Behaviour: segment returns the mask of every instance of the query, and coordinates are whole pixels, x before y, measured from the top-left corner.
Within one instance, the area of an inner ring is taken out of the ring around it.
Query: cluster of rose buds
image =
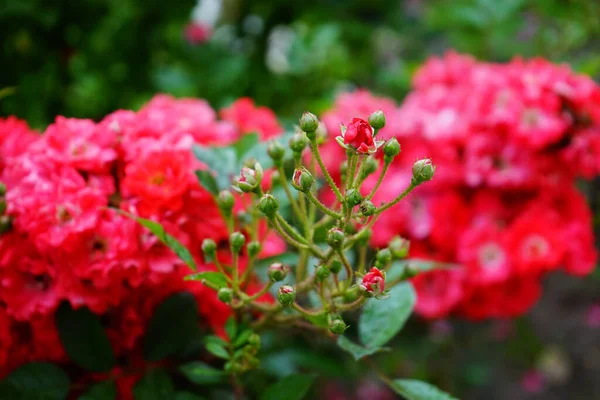
[[[206,260],[212,261],[221,277],[217,286],[201,272],[196,277],[217,290],[218,298],[240,312],[247,310],[259,314],[252,326],[257,329],[262,326],[313,322],[315,318],[327,321],[327,326],[317,326],[337,335],[344,332],[346,325],[342,317],[343,312],[360,308],[368,298],[386,298],[388,288],[414,275],[404,275],[387,283],[385,270],[392,265],[393,260],[406,257],[408,249],[407,242],[394,241],[389,248],[380,249],[372,266],[367,265],[367,246],[372,234],[372,228],[381,215],[406,197],[413,189],[433,178],[435,168],[428,158],[414,162],[411,181],[388,202],[376,203],[372,201],[385,176],[386,169],[378,175],[378,184],[367,194],[360,193],[364,181],[377,170],[376,159],[381,152],[388,167],[400,152],[400,145],[396,139],[382,140],[377,135],[386,123],[383,111],[375,111],[367,119],[353,118],[349,124],[341,127],[341,134],[336,139],[346,155],[345,176],[341,184],[336,183],[325,166],[319,147],[325,135],[322,125],[315,115],[307,112],[300,119],[298,128],[288,142],[292,158],[286,158],[286,148],[276,140],[269,143],[268,154],[274,166],[273,183],[266,189],[263,181],[268,172],[255,160],[247,160],[234,182],[233,188],[244,196],[239,201],[245,201],[247,219],[243,227],[232,220],[233,194],[225,190],[214,196],[230,231],[230,245],[229,264],[216,251],[216,243],[208,238],[202,246]],[[267,219],[269,227],[299,253],[299,261],[293,265],[285,265],[277,261],[268,266],[265,285],[253,295],[247,292],[247,280],[252,277],[256,267],[255,257],[260,250],[260,242],[256,241],[258,223],[261,218]],[[336,200],[332,206],[326,206],[316,195],[322,189],[331,191]],[[241,273],[238,259],[240,254],[246,254],[249,260],[245,272]],[[274,304],[259,297],[271,291],[279,302]],[[309,292],[315,292],[318,304],[311,302]],[[277,197],[275,188],[281,188],[284,198]],[[295,167],[291,174],[286,173],[286,166]],[[324,233],[323,238],[317,238],[318,231]]]
[[[364,91],[341,95],[322,119],[329,130],[351,117],[366,117],[373,108],[385,110],[387,123],[380,135],[403,141],[403,153],[393,165],[388,167],[383,156],[378,158],[380,169],[386,168],[390,183],[383,186],[372,200],[385,201],[394,197],[396,190],[414,179],[407,171],[416,158],[430,157],[438,168],[435,181],[415,191],[408,201],[399,204],[391,210],[395,218],[382,218],[374,226],[371,243],[374,247],[385,246],[396,234],[411,240],[410,256],[452,264],[454,268],[440,268],[418,275],[413,281],[418,294],[417,313],[428,318],[443,318],[452,314],[474,319],[512,317],[526,312],[540,296],[542,275],[560,268],[571,274],[584,275],[592,271],[597,261],[590,208],[576,186],[578,178],[595,178],[600,172],[600,88],[590,77],[574,74],[567,66],[558,66],[540,59],[526,61],[518,59],[506,64],[478,62],[471,57],[450,53],[442,58],[432,58],[416,73],[414,89],[399,108],[391,99],[377,98]],[[342,155],[332,134],[323,151],[325,162],[336,181],[343,182],[344,172],[338,161]],[[376,175],[365,180],[364,193],[379,185]],[[325,190],[320,197],[326,203],[333,203],[334,197]]]

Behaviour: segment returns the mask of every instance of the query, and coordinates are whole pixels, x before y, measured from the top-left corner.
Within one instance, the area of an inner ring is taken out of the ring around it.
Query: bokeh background
[[[346,0],[294,1],[272,0],[183,0],[167,2],[156,0],[3,0],[0,4],[0,114],[25,118],[34,128],[43,129],[58,115],[98,119],[119,108],[136,109],[158,92],[208,99],[216,109],[227,105],[234,99],[246,95],[273,109],[287,126],[306,108],[318,113],[328,108],[338,93],[356,88],[365,88],[401,101],[410,88],[411,75],[428,57],[453,49],[487,61],[506,61],[516,56],[544,58],[569,64],[577,71],[600,79],[600,2],[593,0]],[[427,324],[417,321],[398,339],[397,351],[382,358],[384,362],[414,377],[429,380],[466,399],[600,399],[600,273],[582,280],[556,273],[545,281],[544,297],[529,314],[516,320],[475,323],[449,320]],[[279,369],[283,358],[291,368],[314,370],[330,378],[331,384],[323,390],[333,399],[347,391],[343,382],[368,378],[368,367],[343,364],[337,352],[330,355],[309,338],[301,336],[273,344],[265,360],[265,368]],[[395,398],[392,394],[366,383],[364,399]],[[585,188],[597,216],[600,203],[599,182]],[[304,341],[314,350],[297,350]]]

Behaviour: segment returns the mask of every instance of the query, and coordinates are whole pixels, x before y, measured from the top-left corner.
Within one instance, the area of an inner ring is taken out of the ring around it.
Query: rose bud
[[[309,112],[304,112],[302,116],[299,121],[299,124],[301,129],[308,134],[314,133],[317,129],[319,125],[319,121],[317,117],[313,114]]]
[[[272,263],[268,268],[268,272],[267,272],[269,279],[273,282],[278,282],[284,280],[287,275],[288,271],[287,267],[280,263]]]
[[[388,245],[392,253],[392,256],[397,259],[401,259],[405,258],[408,254],[410,246],[410,241],[407,240],[399,236],[394,236]]]
[[[378,268],[374,267],[366,274],[365,274],[360,285],[361,290],[364,291],[365,296],[371,297],[376,296],[384,292],[384,287],[385,275]]]
[[[384,114],[382,110],[377,110],[370,115],[368,119],[369,124],[373,127],[373,128],[378,130],[383,128],[384,127],[386,123],[386,119]]]
[[[256,257],[260,252],[262,247],[259,241],[250,241],[252,242],[248,243],[247,248],[248,256],[252,258]]]
[[[216,250],[217,246],[214,240],[210,239],[204,239],[201,246],[204,255],[208,262],[208,260],[213,260],[216,254]]]
[[[338,274],[341,270],[343,266],[341,261],[339,260],[333,260],[330,265],[329,268],[330,272],[334,274]]]
[[[338,228],[333,228],[328,231],[326,239],[328,244],[333,248],[339,248],[343,243],[345,236],[344,232]]]
[[[226,304],[231,302],[233,298],[233,289],[229,288],[222,288],[218,290],[217,295],[218,299],[224,303],[226,303]]]
[[[293,176],[292,182],[292,186],[297,190],[304,192],[310,191],[314,183],[314,179],[312,175],[309,171],[304,168],[300,169],[295,169]]]
[[[390,250],[391,249],[385,248],[378,251],[376,257],[376,262],[380,267],[384,267],[391,263],[392,259],[392,254]]]
[[[253,192],[258,187],[259,183],[259,177],[256,170],[252,169],[248,167],[243,167],[240,176],[237,181],[237,185],[242,192]]]
[[[386,142],[383,148],[384,156],[384,162],[388,164],[392,162],[392,161],[401,151],[401,147],[396,138],[392,138]]]
[[[336,335],[340,335],[344,333],[347,328],[347,326],[344,321],[340,318],[336,318],[331,321],[329,328],[330,332]]]
[[[361,175],[360,179],[364,180],[365,179],[370,175],[374,173],[378,170],[379,166],[379,163],[377,159],[373,157],[368,157],[365,161],[365,166],[362,171],[362,175]]]
[[[374,215],[377,209],[375,205],[370,201],[368,200],[364,200],[366,201],[363,201],[359,208],[363,216],[370,216]]]
[[[235,199],[232,193],[227,190],[223,190],[218,194],[217,201],[219,209],[223,212],[223,214],[227,216],[231,215],[231,212],[235,204]]]
[[[301,153],[305,148],[308,143],[307,138],[301,133],[295,133],[292,137],[289,142],[289,146],[291,150],[295,153]]]
[[[355,189],[351,189],[346,192],[345,197],[346,203],[349,207],[353,207],[361,203],[363,199],[363,198],[359,190]]]
[[[264,194],[261,198],[258,204],[259,210],[268,218],[273,218],[275,214],[279,208],[279,200],[271,194]]]
[[[280,303],[284,306],[288,306],[292,304],[295,300],[296,296],[296,292],[294,287],[289,285],[284,285],[279,288],[277,295],[277,298]]]
[[[412,180],[413,185],[418,185],[424,182],[431,180],[434,176],[435,168],[432,164],[431,159],[424,159],[418,161],[413,164],[412,171],[413,175]]]
[[[267,150],[268,154],[273,160],[276,165],[279,165],[285,154],[285,148],[277,141],[272,141],[268,146]]]
[[[232,253],[236,254],[239,253],[244,245],[245,241],[245,237],[242,233],[238,232],[233,232],[230,236],[230,245]]]
[[[365,120],[358,118],[353,118],[348,127],[342,127],[342,136],[335,139],[346,149],[352,149],[361,154],[370,154],[376,152],[377,146],[373,138],[373,129]]]
[[[325,265],[320,265],[322,266],[317,267],[315,274],[317,281],[321,282],[325,280],[330,276],[331,272]]]

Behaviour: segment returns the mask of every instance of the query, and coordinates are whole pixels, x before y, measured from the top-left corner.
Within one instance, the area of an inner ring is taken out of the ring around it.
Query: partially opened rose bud
[[[204,255],[207,260],[213,260],[216,254],[216,252],[217,246],[215,241],[209,238],[203,240],[201,247]]]
[[[389,248],[383,248],[377,252],[376,259],[377,264],[381,267],[384,267],[391,263],[392,259],[392,254]]]
[[[333,228],[328,231],[326,239],[328,244],[333,248],[340,248],[342,245],[344,241],[345,235],[343,231],[338,228]]]
[[[361,290],[364,292],[365,296],[372,297],[376,296],[383,293],[384,289],[385,275],[378,268],[374,267],[366,274],[365,274],[360,285]]]
[[[273,218],[280,206],[279,201],[277,198],[270,194],[265,194],[260,198],[258,205],[259,210],[268,218]]]
[[[231,302],[233,298],[233,290],[230,288],[222,288],[218,290],[217,295],[218,299],[223,302],[227,304]]]
[[[412,180],[413,185],[417,185],[432,179],[434,175],[435,169],[430,159],[423,159],[415,162],[412,168],[413,175]]]
[[[217,199],[218,206],[221,211],[227,216],[231,215],[231,212],[235,204],[235,199],[232,193],[228,190],[224,190],[219,193]]]
[[[347,326],[345,322],[340,318],[336,318],[331,321],[329,328],[330,332],[336,335],[340,335],[344,333],[347,328]]]
[[[350,124],[346,127],[342,127],[342,134],[338,142],[346,148],[353,150],[361,154],[368,154],[376,152],[377,146],[373,137],[373,129],[366,120],[358,118],[353,118]]]
[[[362,171],[362,174],[360,178],[364,180],[365,178],[374,173],[378,170],[379,166],[379,163],[377,159],[373,157],[368,157],[365,161],[365,166]]]
[[[308,134],[314,133],[317,129],[319,125],[319,121],[317,117],[313,114],[309,112],[304,112],[302,116],[299,121],[299,124],[301,129]]]
[[[272,282],[277,282],[281,281],[285,279],[288,273],[288,268],[282,264],[277,262],[278,263],[272,263],[268,268],[267,274],[269,278]]]
[[[377,110],[370,115],[368,119],[369,124],[375,129],[381,129],[385,126],[386,122],[386,119],[384,114],[382,110]]]
[[[306,136],[301,133],[295,133],[292,137],[289,142],[289,146],[291,150],[295,153],[301,153],[305,148],[308,143]]]
[[[321,282],[325,280],[329,277],[331,273],[330,269],[325,266],[326,265],[322,265],[318,267],[317,268],[315,274],[317,281]]]
[[[377,209],[377,208],[371,201],[367,200],[366,200],[361,203],[361,204],[359,208],[363,216],[371,216],[375,214]]]
[[[243,192],[253,192],[259,186],[260,180],[259,182],[257,171],[251,168],[247,167],[243,167],[241,171],[240,176],[237,181],[237,185],[239,189]]]
[[[248,256],[252,258],[256,257],[260,252],[262,247],[259,241],[252,241],[248,243],[247,248]]]
[[[268,146],[267,150],[268,154],[273,160],[276,165],[279,165],[285,154],[285,148],[277,141],[272,141]]]
[[[292,182],[292,186],[297,190],[304,192],[310,191],[314,183],[314,179],[312,175],[309,171],[304,168],[299,168],[294,171]]]
[[[389,164],[401,151],[401,147],[399,143],[396,138],[392,138],[386,142],[383,148],[384,156],[384,162]]]
[[[277,295],[277,298],[280,303],[284,306],[288,306],[292,304],[295,300],[296,296],[296,292],[294,287],[290,285],[284,285],[279,288]]]
[[[401,259],[405,258],[408,254],[410,246],[410,241],[407,240],[399,236],[394,236],[389,244],[389,248],[392,252],[392,256],[397,259]]]
[[[230,245],[232,253],[236,254],[240,252],[245,243],[245,237],[242,233],[238,232],[233,232],[230,236]]]
[[[349,207],[353,207],[361,203],[363,199],[363,198],[359,190],[355,189],[351,189],[346,192],[345,197],[346,203]]]
[[[337,274],[342,270],[343,266],[341,261],[336,259],[337,260],[333,260],[330,264],[329,269],[333,274]]]

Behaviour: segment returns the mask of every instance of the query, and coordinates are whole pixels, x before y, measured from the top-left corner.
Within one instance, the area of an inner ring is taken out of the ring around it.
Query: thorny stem
[[[310,140],[310,146],[313,157],[315,158],[319,166],[322,171],[325,178],[331,188],[335,194],[338,201],[343,202],[343,197],[339,189],[333,180],[327,169],[324,164],[320,155],[316,141],[316,139]]]
[[[385,162],[381,173],[376,184],[369,194],[367,196],[364,200],[371,200],[375,194],[382,182],[390,165],[390,163],[389,162]]]
[[[300,219],[304,218],[304,216],[299,208],[297,203],[290,189],[288,182],[286,178],[285,173],[283,166],[281,163],[278,167],[279,176],[279,180],[282,187],[283,187],[287,197],[296,216]]]
[[[408,195],[417,185],[412,182],[411,183],[399,196],[398,196],[393,200],[381,206],[376,210],[376,214],[380,214],[384,211],[390,208],[396,204]]]
[[[306,191],[304,193],[307,199],[321,211],[327,215],[328,215],[336,219],[341,219],[342,215],[330,209],[321,203],[314,195],[311,191]]]

